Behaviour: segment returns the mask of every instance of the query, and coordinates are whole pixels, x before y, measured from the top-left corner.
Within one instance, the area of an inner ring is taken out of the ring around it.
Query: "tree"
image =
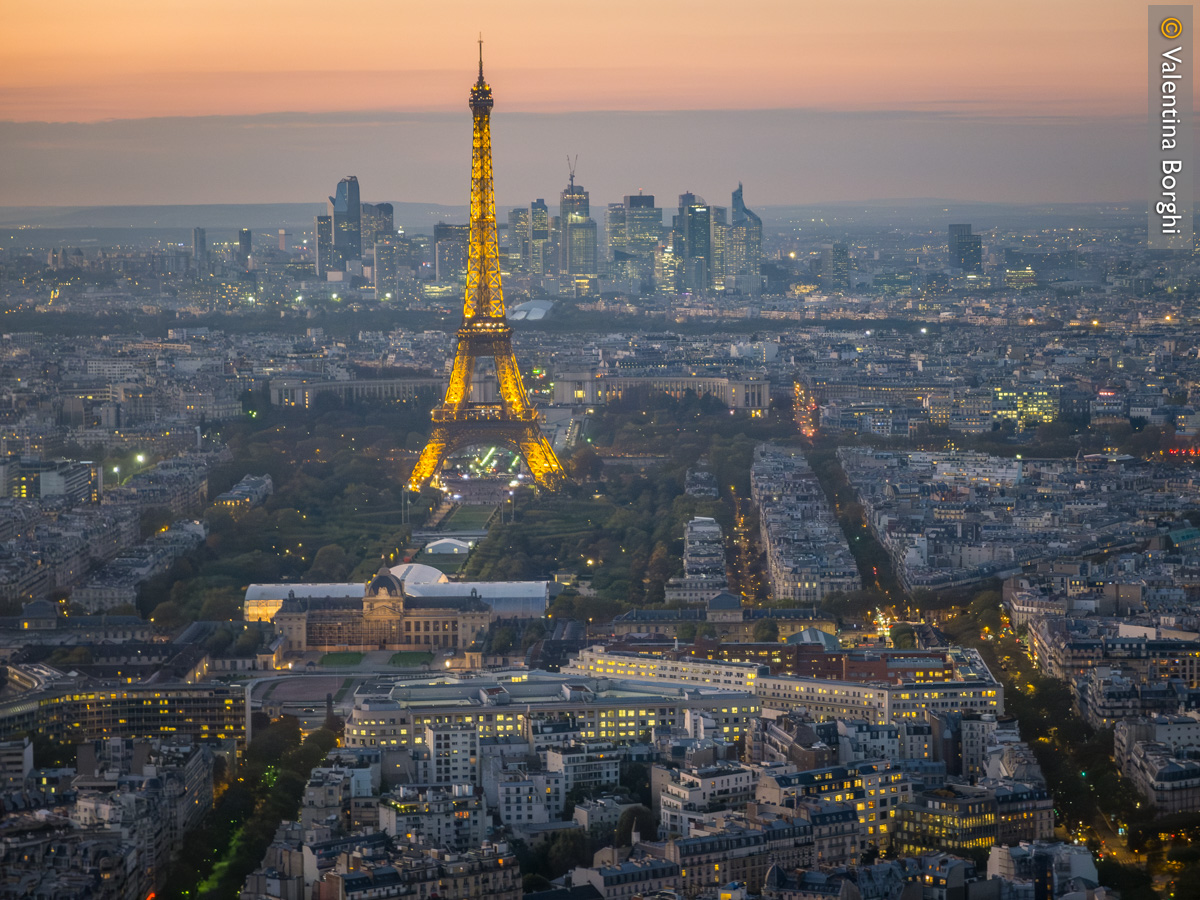
[[[620,785],[645,807],[651,804],[651,791],[649,778],[650,772],[647,766],[642,763],[630,763],[624,769],[620,778]]]
[[[647,569],[648,578],[653,582],[664,582],[674,573],[675,565],[668,548],[665,543],[659,542],[655,546],[650,558]]]
[[[308,571],[306,576],[308,580],[318,582],[335,582],[343,580],[349,573],[353,567],[353,562],[343,548],[336,544],[329,544],[320,548],[314,557],[312,565]]]
[[[187,620],[179,604],[168,599],[154,607],[149,618],[157,626],[166,631],[172,631],[186,624]]]
[[[916,643],[915,632],[912,626],[907,623],[898,623],[890,629],[890,635],[893,645],[897,649],[916,649]]]
[[[778,622],[773,619],[762,619],[755,623],[753,635],[755,642],[777,642],[779,639],[779,631]]]
[[[617,847],[632,846],[632,832],[637,831],[641,840],[651,840],[657,836],[658,822],[651,810],[644,806],[638,805],[627,809],[623,811],[616,827],[615,839]]]
[[[252,626],[245,628],[233,644],[231,655],[238,657],[248,657],[254,654],[258,647],[262,635],[258,628]]]
[[[512,651],[517,641],[517,634],[515,629],[511,626],[505,625],[494,630],[491,635],[490,646],[490,653],[497,655],[505,655]]]
[[[571,457],[568,463],[568,471],[572,478],[582,481],[599,479],[604,469],[603,461],[591,446],[584,444],[577,449]]]
[[[587,866],[591,864],[594,852],[593,843],[589,835],[581,829],[571,829],[559,833],[550,844],[546,860],[547,872],[539,873],[551,878],[555,878],[568,872],[577,866]]]
[[[697,626],[695,622],[689,621],[685,621],[680,624],[677,630],[677,635],[680,640],[687,641],[693,641],[697,635]]]

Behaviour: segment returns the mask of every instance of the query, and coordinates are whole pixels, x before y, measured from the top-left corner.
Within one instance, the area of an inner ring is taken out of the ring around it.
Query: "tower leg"
[[[436,475],[447,452],[447,436],[444,429],[440,427],[435,427],[410,475],[408,487],[412,491],[420,491]]]
[[[519,451],[526,461],[537,483],[544,488],[554,491],[560,487],[565,478],[565,473],[546,437],[538,430],[525,435],[520,442]]]
[[[475,366],[475,357],[469,350],[465,341],[460,341],[456,354],[443,406],[457,412],[468,398]]]

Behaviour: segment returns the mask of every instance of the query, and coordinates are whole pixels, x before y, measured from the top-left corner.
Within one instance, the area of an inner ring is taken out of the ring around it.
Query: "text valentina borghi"
[[[1161,151],[1177,150],[1177,132],[1181,125],[1181,114],[1177,104],[1178,81],[1182,78],[1182,46],[1162,52],[1161,77]],[[1179,205],[1177,201],[1177,176],[1182,170],[1182,159],[1162,159],[1161,164],[1161,195],[1154,208],[1161,219],[1161,233],[1166,234],[1179,234],[1178,225],[1182,217],[1179,213]]]

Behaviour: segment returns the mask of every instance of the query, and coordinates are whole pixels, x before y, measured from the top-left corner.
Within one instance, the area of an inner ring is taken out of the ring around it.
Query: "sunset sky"
[[[601,203],[642,187],[668,198],[686,189],[720,195],[741,179],[760,204],[917,197],[1008,201],[1129,200],[1142,193],[1140,131],[1146,112],[1146,7],[1128,0],[981,3],[890,0],[883,2],[625,2],[399,2],[395,0],[210,0],[206,3],[63,0],[7,5],[0,68],[0,140],[5,205],[319,201],[343,174],[358,174],[365,198],[464,203],[471,122],[466,107],[479,31],[483,33],[486,73],[495,91],[497,190],[502,204],[555,195],[566,178],[565,156],[579,154],[579,178]]]

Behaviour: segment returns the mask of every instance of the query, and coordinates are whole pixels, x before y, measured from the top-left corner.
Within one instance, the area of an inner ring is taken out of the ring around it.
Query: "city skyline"
[[[580,154],[579,177],[602,202],[642,187],[667,197],[735,181],[769,183],[776,203],[928,197],[1009,202],[1128,201],[1141,194],[1137,132],[1144,115],[1144,46],[1139,9],[1122,4],[1059,3],[1050,9],[1008,4],[1003,11],[925,2],[898,7],[868,3],[850,21],[831,8],[760,4],[735,12],[700,8],[683,21],[662,13],[558,11],[528,3],[504,16],[480,6],[451,16],[440,10],[396,11],[368,2],[335,13],[342,26],[363,22],[421,35],[400,53],[331,54],[323,44],[335,12],[303,4],[284,19],[272,5],[240,11],[236,30],[224,5],[181,35],[170,14],[141,3],[121,3],[100,21],[83,10],[53,19],[31,8],[14,15],[15,52],[1,65],[0,142],[9,161],[4,194],[12,205],[293,201],[311,194],[335,172],[356,171],[374,195],[422,202],[461,203],[461,73],[481,29],[500,104],[497,199],[507,206],[549,193],[564,154]],[[566,28],[582,37],[562,42]]]

